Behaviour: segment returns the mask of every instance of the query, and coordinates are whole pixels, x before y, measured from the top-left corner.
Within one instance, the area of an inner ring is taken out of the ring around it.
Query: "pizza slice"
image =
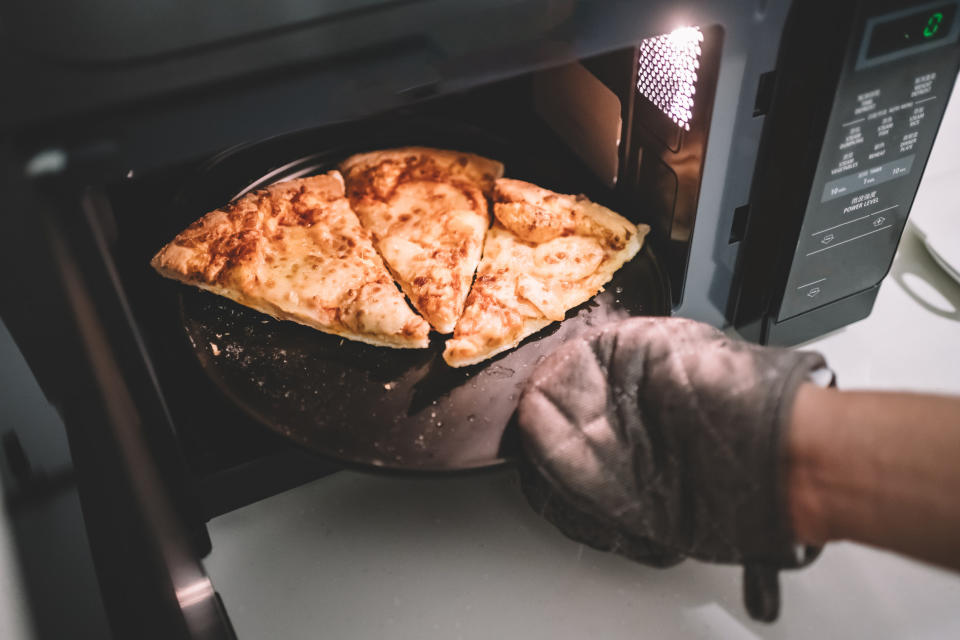
[[[451,333],[462,312],[483,248],[484,237],[490,224],[487,199],[496,179],[503,175],[503,164],[473,154],[422,147],[408,147],[353,155],[341,164],[351,204],[365,227],[371,232],[376,246],[393,275],[413,304],[434,329],[441,333]]]
[[[260,191],[248,193],[226,207],[210,212],[184,230],[154,256],[150,264],[162,275],[205,289],[277,318],[298,322],[331,334],[375,345],[399,348],[427,348],[429,327],[406,303],[345,196],[344,181],[337,170],[326,174],[278,183]]]
[[[620,267],[636,255],[649,228],[645,225],[634,225],[620,215],[581,196],[561,195],[519,180],[499,179],[493,193],[495,221],[487,236],[483,255],[474,284],[452,338],[447,341],[443,357],[450,366],[461,367],[480,362],[517,345],[523,339],[555,321],[563,320],[567,311],[588,300],[602,289]]]

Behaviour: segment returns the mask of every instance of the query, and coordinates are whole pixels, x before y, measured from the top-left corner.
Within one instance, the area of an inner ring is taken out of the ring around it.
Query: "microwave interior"
[[[524,179],[561,193],[582,194],[652,228],[645,251],[655,258],[655,266],[632,277],[616,289],[636,290],[659,301],[647,313],[668,314],[682,297],[723,35],[720,27],[688,27],[617,50],[442,96],[425,96],[408,106],[354,121],[333,124],[263,140],[243,140],[222,152],[141,173],[127,172],[120,180],[86,192],[87,218],[115,270],[171,418],[191,489],[203,520],[334,470],[337,466],[295,444],[263,427],[272,418],[247,409],[199,364],[193,337],[185,329],[185,305],[203,305],[215,297],[210,293],[185,293],[186,286],[162,279],[148,265],[153,254],[189,223],[242,193],[278,180],[329,170],[353,152],[417,144],[473,152],[505,162],[505,176]],[[373,410],[363,401],[364,391],[390,385],[389,376],[360,378],[356,401],[334,393],[320,405],[349,425]],[[447,398],[458,383],[442,371],[428,398]],[[232,346],[225,330],[200,348],[219,352]],[[270,394],[288,393],[295,382],[266,376]],[[252,369],[264,363],[241,353],[238,342],[235,361]],[[415,396],[410,401],[426,416],[432,410],[429,401]],[[477,412],[464,410],[459,420],[474,419]],[[389,360],[394,353],[376,355]],[[515,392],[503,399],[516,401]]]

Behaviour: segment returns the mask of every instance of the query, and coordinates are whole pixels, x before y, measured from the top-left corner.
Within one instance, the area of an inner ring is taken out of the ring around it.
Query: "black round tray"
[[[215,295],[184,286],[180,291],[181,315],[184,328],[202,369],[227,397],[268,428],[321,455],[352,466],[419,472],[454,471],[496,466],[516,457],[516,440],[507,429],[520,392],[532,369],[561,343],[596,326],[633,315],[664,315],[669,313],[668,284],[651,249],[645,246],[632,261],[624,266],[601,293],[508,352],[483,363],[460,369],[449,368],[441,357],[445,336],[432,335],[429,349],[406,350],[375,347],[329,335],[295,323],[279,321]],[[535,181],[546,187],[565,192],[584,191],[574,186],[564,187],[563,174],[571,169],[517,154],[509,144],[463,127],[440,127],[435,123],[419,128],[408,125],[360,138],[356,144],[331,145],[321,153],[293,156],[310,140],[274,141],[224,154],[205,165],[177,200],[194,218],[245,192],[279,180],[327,171],[348,155],[361,150],[408,144],[422,144],[487,154],[505,162],[507,176]]]

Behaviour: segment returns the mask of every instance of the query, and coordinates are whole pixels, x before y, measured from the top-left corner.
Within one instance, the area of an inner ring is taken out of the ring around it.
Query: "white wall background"
[[[952,175],[960,178],[960,80],[955,85],[940,129],[921,183],[918,199],[923,195],[924,185],[943,176]]]

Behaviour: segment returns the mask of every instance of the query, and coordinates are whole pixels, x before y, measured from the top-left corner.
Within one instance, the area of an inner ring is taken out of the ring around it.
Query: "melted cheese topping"
[[[426,148],[407,148],[352,156],[341,165],[346,174],[351,202],[365,228],[371,231],[378,249],[395,277],[416,308],[438,332],[451,333],[461,313],[483,248],[484,237],[489,225],[489,215],[484,190],[492,187],[494,179],[502,175],[503,165],[479,156]]]
[[[184,231],[156,255],[151,264],[162,274],[208,289],[279,318],[294,320],[334,334],[380,345],[427,347],[428,325],[412,312],[393,283],[367,232],[363,229],[344,196],[343,183],[337,171],[326,175],[296,180],[272,186],[265,191],[248,194],[226,209],[211,212]]]
[[[481,361],[516,345],[525,337],[554,321],[562,321],[567,311],[591,298],[611,279],[615,271],[638,252],[648,226],[637,227],[614,212],[581,198],[557,194],[520,181],[503,179],[497,181],[494,195],[496,220],[488,235],[476,279],[452,338],[447,342],[443,358],[453,366],[463,366]]]

